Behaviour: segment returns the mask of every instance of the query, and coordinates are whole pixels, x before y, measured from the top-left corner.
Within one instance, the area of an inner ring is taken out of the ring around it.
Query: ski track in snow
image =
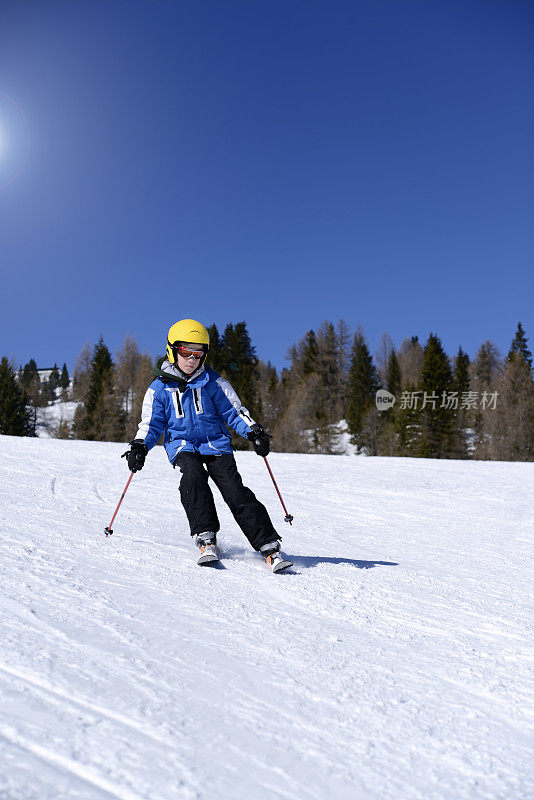
[[[0,800],[212,800],[323,800],[327,798],[387,800],[516,800],[533,797],[532,602],[533,464],[527,464],[271,454],[270,462],[295,524],[289,528],[262,460],[249,452],[236,455],[243,477],[268,508],[295,566],[291,572],[274,575],[251,549],[214,489],[221,525],[221,568],[199,567],[178,496],[178,479],[159,447],[149,455],[145,469],[133,479],[108,539],[103,535],[129,475],[120,457],[125,445],[0,437]]]

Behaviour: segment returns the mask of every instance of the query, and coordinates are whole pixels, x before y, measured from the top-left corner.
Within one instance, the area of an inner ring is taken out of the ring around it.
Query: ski
[[[263,558],[273,573],[277,573],[292,567],[294,563],[285,558],[280,552],[275,552]],[[211,544],[202,545],[201,554],[196,563],[201,566],[212,565],[218,565],[220,564],[215,545]]]

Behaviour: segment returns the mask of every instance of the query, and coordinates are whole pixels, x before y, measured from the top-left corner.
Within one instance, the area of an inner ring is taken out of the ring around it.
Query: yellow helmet
[[[200,345],[203,350],[207,353],[209,346],[209,335],[207,330],[200,322],[190,319],[183,319],[172,325],[169,330],[166,351],[170,362],[175,364],[176,360],[174,347],[179,343],[184,343]]]

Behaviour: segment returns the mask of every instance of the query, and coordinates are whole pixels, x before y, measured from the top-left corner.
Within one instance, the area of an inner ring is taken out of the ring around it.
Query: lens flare
[[[0,191],[10,185],[20,174],[26,165],[30,152],[30,132],[28,123],[23,111],[14,99],[0,89]]]

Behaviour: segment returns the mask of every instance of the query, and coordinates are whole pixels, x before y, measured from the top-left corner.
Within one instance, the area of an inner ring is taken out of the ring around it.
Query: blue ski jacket
[[[241,403],[231,384],[212,369],[202,367],[189,378],[185,386],[183,377],[165,357],[157,362],[153,372],[157,377],[148,388],[143,401],[141,421],[135,438],[143,440],[149,451],[155,445],[164,432],[164,445],[170,462],[174,463],[177,455],[183,451],[206,455],[232,454],[231,438],[226,425],[245,438],[255,423],[248,411]]]

